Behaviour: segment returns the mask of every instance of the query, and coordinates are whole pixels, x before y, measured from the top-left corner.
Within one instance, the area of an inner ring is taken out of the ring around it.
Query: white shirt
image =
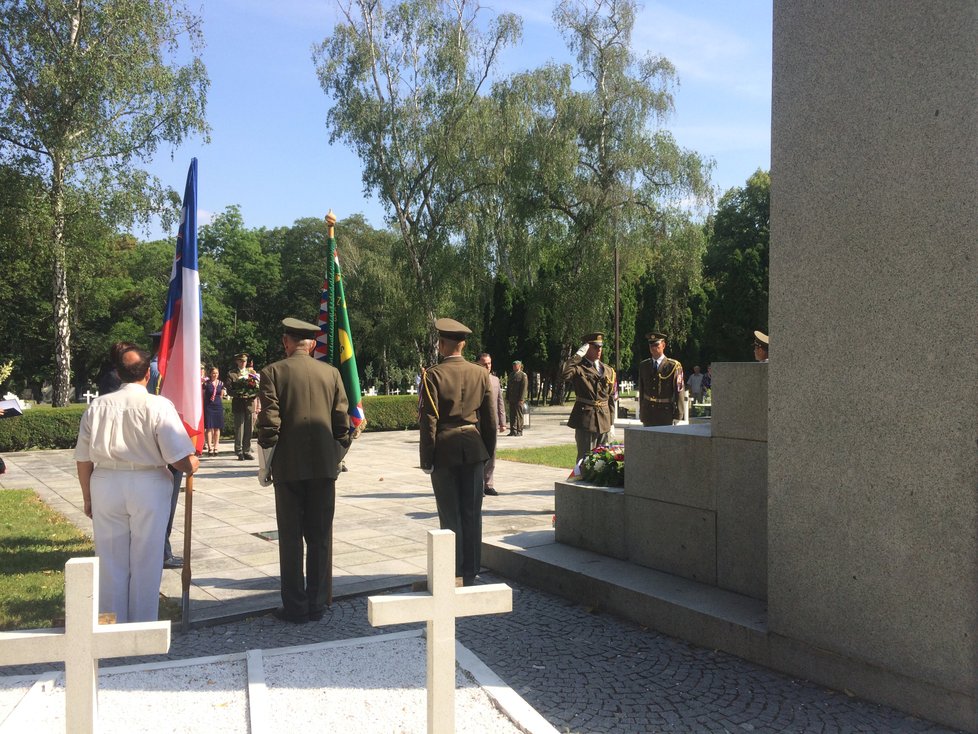
[[[148,393],[145,386],[129,382],[115,392],[94,398],[82,417],[74,457],[78,461],[129,463],[141,466],[166,466],[194,453],[195,448],[172,402],[166,398]]]

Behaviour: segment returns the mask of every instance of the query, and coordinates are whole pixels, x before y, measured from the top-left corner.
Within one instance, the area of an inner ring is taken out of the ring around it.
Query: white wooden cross
[[[427,592],[388,596],[368,597],[368,621],[374,626],[426,621],[427,685],[427,730],[429,734],[452,734],[455,729],[455,685],[456,681],[455,640],[455,618],[512,611],[512,589],[504,584],[495,584],[455,588],[455,537],[451,530],[428,530]]]
[[[100,396],[97,390],[93,393],[89,390],[84,393],[83,396],[86,400],[86,404],[90,404],[92,398]]]
[[[65,566],[66,627],[63,633],[55,630],[34,630],[0,633],[0,665],[11,665],[65,661],[66,730],[72,734],[94,734],[97,724],[98,659],[168,652],[170,644],[170,623],[165,621],[104,625],[98,625],[98,595],[99,573],[97,558],[73,558]]]

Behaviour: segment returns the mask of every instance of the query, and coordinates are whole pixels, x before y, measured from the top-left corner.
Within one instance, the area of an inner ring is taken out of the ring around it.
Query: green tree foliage
[[[77,199],[83,207],[94,200],[103,203],[102,218],[125,221],[164,204],[163,189],[135,166],[137,161],[149,159],[161,143],[179,144],[189,133],[207,133],[204,112],[207,77],[197,52],[200,46],[199,19],[174,0],[96,0],[84,3],[67,3],[50,0],[0,0],[0,157],[44,176],[49,230],[43,240],[50,264],[54,335],[54,404],[66,404],[71,371],[71,298],[68,273],[75,266],[69,233],[73,215],[71,189],[85,193]],[[181,38],[190,41],[190,60],[181,65],[181,42]]]
[[[752,360],[752,333],[755,329],[767,332],[768,319],[770,199],[770,174],[759,169],[748,180],[745,186],[731,189],[723,195],[711,223],[707,251],[704,261],[704,275],[712,291],[707,322],[707,336],[704,352],[707,360]]]
[[[632,39],[636,5],[632,0],[561,0],[553,16],[575,58],[574,65],[551,65],[513,77],[493,89],[500,123],[493,131],[504,163],[504,199],[518,222],[516,229],[495,228],[498,266],[527,290],[529,331],[549,308],[564,315],[554,326],[565,355],[583,333],[596,328],[612,329],[615,255],[617,251],[622,272],[635,283],[648,268],[660,268],[653,276],[673,290],[682,290],[684,270],[673,267],[671,248],[683,245],[685,227],[675,224],[688,200],[709,201],[709,163],[693,152],[681,149],[664,125],[673,108],[674,68],[665,58],[634,53]],[[547,279],[533,280],[540,262],[546,263]]]
[[[479,5],[471,0],[405,0],[389,3],[373,0],[355,0],[342,8],[345,19],[314,53],[321,85],[334,102],[328,121],[332,142],[341,141],[351,146],[362,160],[364,189],[380,198],[401,235],[395,257],[406,264],[412,277],[412,297],[426,325],[445,306],[453,302],[449,276],[454,273],[451,237],[461,218],[470,179],[472,155],[471,142],[480,133],[479,96],[502,49],[519,37],[519,23],[513,15],[499,14],[483,25]],[[426,350],[433,359],[433,346],[429,342]]]
[[[257,231],[246,228],[239,207],[232,205],[216,216],[211,223],[200,228],[198,236],[199,263],[204,317],[201,323],[202,358],[207,364],[217,366],[223,372],[231,366],[235,352],[245,351],[256,357],[259,363],[280,357],[278,351],[269,354],[269,340],[272,335],[279,336],[278,321],[269,315],[265,294],[279,292],[280,258],[263,250],[261,237]],[[316,314],[310,307],[303,315]]]

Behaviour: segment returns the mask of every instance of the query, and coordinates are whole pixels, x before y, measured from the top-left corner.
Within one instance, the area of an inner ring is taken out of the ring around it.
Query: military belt
[[[444,425],[440,424],[437,426],[436,433],[440,433],[446,431],[456,429],[464,429],[469,428],[476,429],[476,424],[463,423],[461,424],[454,424]]]
[[[664,399],[660,398],[656,398],[646,397],[645,399],[649,402],[655,403],[668,404],[674,401],[670,398],[666,398]]]
[[[146,471],[159,469],[165,467],[165,465],[144,465],[127,462],[100,461],[96,463],[96,468],[101,469],[106,469],[120,471]]]
[[[584,405],[598,407],[606,407],[609,403],[605,400],[599,400],[595,401],[585,400],[577,400],[576,402]]]

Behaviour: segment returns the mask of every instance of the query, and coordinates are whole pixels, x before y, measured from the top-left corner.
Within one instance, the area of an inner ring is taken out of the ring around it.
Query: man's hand
[[[433,473],[433,468],[423,468],[422,466],[422,470],[425,474],[429,475]]]
[[[583,357],[589,349],[589,344],[585,342],[576,352],[576,356]]]
[[[504,424],[500,424],[497,429],[499,433],[503,433],[507,430],[507,426]]]

